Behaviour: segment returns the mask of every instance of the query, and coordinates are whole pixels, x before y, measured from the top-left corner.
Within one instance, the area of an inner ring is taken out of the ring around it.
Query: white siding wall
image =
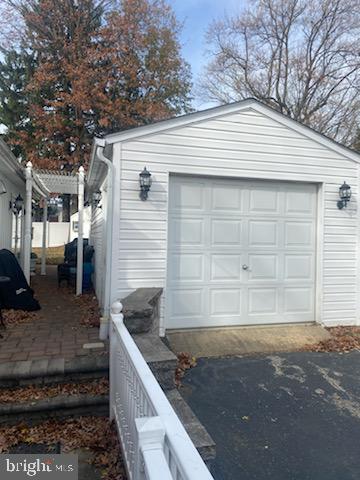
[[[101,208],[92,208],[90,235],[89,237],[90,243],[95,248],[94,263],[94,271],[93,279],[95,291],[100,305],[102,308],[104,304],[105,268],[106,228],[106,221],[105,217],[106,209],[106,192],[104,186],[101,187],[102,195]]]
[[[357,272],[359,226],[358,203],[358,164],[268,117],[250,109],[243,112],[174,129],[165,133],[149,135],[137,140],[126,141],[113,151],[116,168],[121,167],[120,189],[115,190],[120,199],[120,216],[113,246],[114,281],[112,287],[112,299],[121,298],[137,287],[166,286],[168,184],[169,174],[191,174],[196,175],[311,182],[319,183],[319,207],[320,217],[318,233],[320,245],[318,271],[319,288],[317,293],[318,307],[318,320],[328,324],[353,324],[357,322],[357,299],[358,295]],[[139,198],[138,175],[145,165],[153,175],[153,183],[148,201],[142,202]],[[353,197],[348,208],[340,211],[336,206],[339,185],[345,180],[352,186]]]
[[[7,194],[0,195],[0,249],[5,248],[10,249],[14,246],[15,222],[15,217],[9,209],[9,202],[14,200],[19,193],[25,198],[25,187],[20,188],[9,180],[10,179],[1,172],[0,171],[0,178],[5,184],[7,190]],[[18,233],[20,237],[20,224],[21,222],[19,218],[19,223],[18,225],[19,231]],[[18,247],[20,250],[20,239],[18,242]]]

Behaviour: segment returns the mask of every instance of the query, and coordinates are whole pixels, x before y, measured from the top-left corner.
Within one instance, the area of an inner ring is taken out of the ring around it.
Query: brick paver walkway
[[[67,287],[57,288],[56,266],[47,266],[47,276],[36,275],[32,280],[32,287],[43,309],[36,313],[36,318],[26,323],[15,325],[9,325],[5,331],[0,332],[4,334],[4,338],[0,339],[0,362],[57,358],[68,359],[79,356],[104,353],[104,349],[84,349],[83,344],[99,342],[99,329],[86,327],[80,324],[81,312],[81,307]]]

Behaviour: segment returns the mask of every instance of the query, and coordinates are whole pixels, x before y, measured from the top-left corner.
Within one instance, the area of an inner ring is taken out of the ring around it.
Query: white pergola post
[[[26,165],[26,187],[25,212],[24,240],[24,264],[23,266],[24,274],[28,283],[30,283],[31,247],[32,240],[31,238],[32,216],[32,163],[28,162]]]
[[[48,206],[48,199],[44,197],[43,200],[43,225],[42,240],[42,244],[41,265],[41,275],[46,275],[46,254],[47,232],[47,228]]]
[[[76,295],[82,295],[83,271],[83,222],[84,212],[83,214],[84,206],[84,169],[81,165],[78,172],[78,231],[77,254],[77,267],[76,290]]]

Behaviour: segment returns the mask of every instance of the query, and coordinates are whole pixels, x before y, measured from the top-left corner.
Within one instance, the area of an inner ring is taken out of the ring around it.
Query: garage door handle
[[[245,264],[243,265],[242,266],[243,271],[244,270],[248,270],[249,268],[249,266]]]

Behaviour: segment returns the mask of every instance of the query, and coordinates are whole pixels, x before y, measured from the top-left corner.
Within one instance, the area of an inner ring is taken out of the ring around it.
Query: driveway
[[[302,352],[262,356],[200,359],[197,366],[187,373],[180,392],[210,433],[217,445],[217,457],[212,471],[216,480],[345,480],[360,479],[360,352],[355,351],[347,354]]]

